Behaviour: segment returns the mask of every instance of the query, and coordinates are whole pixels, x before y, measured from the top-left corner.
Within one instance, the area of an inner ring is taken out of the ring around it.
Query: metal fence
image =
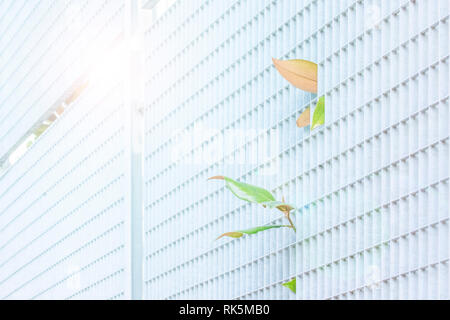
[[[197,0],[143,1],[144,12],[137,23],[138,2],[121,0],[2,0],[0,10],[0,298],[144,299],[449,299],[449,26],[449,0]],[[298,230],[276,229],[238,239],[216,239],[221,233],[283,221],[281,213],[237,200],[220,181],[206,181],[219,174],[270,189],[279,201],[283,197],[298,208],[293,217]],[[319,83],[317,95],[297,90],[282,78],[272,64],[272,59],[306,59],[318,63]],[[326,124],[314,130],[295,127],[299,114],[325,96]],[[140,169],[137,113],[143,109],[142,177]],[[281,284],[295,277],[298,285],[295,295]],[[20,156],[14,151],[25,145],[27,150]],[[139,60],[139,47],[144,47],[143,59]],[[142,35],[136,26],[146,24]],[[45,132],[35,135],[45,123]]]
[[[448,73],[448,1],[324,1],[199,0],[195,1],[176,1],[146,32],[146,89],[144,170],[145,298],[193,299],[230,298],[280,299],[351,298],[449,298],[448,169],[449,152]],[[220,174],[264,187],[301,208],[295,215],[298,234],[279,229],[247,238],[213,241],[221,233],[279,221],[279,214],[237,200],[220,183],[206,182],[206,178]],[[319,64],[319,94],[312,95],[291,87],[277,72],[270,61],[272,57],[284,59],[308,59]],[[295,119],[322,94],[326,101],[326,123],[314,131],[296,128]],[[293,277],[297,277],[297,294],[293,294],[280,285]]]

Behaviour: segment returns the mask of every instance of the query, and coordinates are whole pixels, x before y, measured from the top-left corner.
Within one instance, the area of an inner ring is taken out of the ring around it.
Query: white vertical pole
[[[142,101],[142,83],[140,73],[142,61],[139,48],[138,9],[138,0],[125,1],[125,51],[126,49],[125,59],[127,74],[124,80],[125,84],[125,92],[124,99],[126,118],[127,152],[129,157],[127,161],[129,176],[128,186],[129,194],[127,198],[129,211],[126,218],[127,238],[127,290],[125,296],[128,299],[142,299],[142,285],[143,277],[142,258],[143,254],[142,219],[142,132],[142,120],[140,108]]]

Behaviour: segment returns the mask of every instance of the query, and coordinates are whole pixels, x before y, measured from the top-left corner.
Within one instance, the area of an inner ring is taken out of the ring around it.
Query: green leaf
[[[294,293],[296,293],[296,278],[295,278],[290,281],[282,284],[284,286],[289,289]]]
[[[220,236],[215,240],[217,240],[225,236],[233,238],[239,238],[243,236],[244,236],[244,234],[250,235],[254,234],[271,229],[284,227],[291,228],[290,226],[286,225],[269,225],[271,226],[267,226],[257,227],[245,230],[230,232],[225,233]]]
[[[323,95],[319,100],[316,106],[314,113],[312,122],[311,129],[312,130],[319,126],[324,124],[325,122],[325,98]]]
[[[275,201],[274,196],[268,191],[262,188],[248,184],[236,181],[227,177],[221,176],[216,176],[207,180],[225,180],[227,188],[237,197],[242,200],[247,201],[253,203],[261,203],[266,202]]]

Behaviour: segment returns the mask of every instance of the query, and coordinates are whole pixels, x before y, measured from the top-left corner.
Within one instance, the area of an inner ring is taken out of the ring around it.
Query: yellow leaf
[[[299,117],[297,120],[297,126],[300,128],[306,127],[310,125],[310,107],[308,107]]]
[[[285,225],[271,225],[267,226],[257,227],[245,230],[232,232],[228,232],[223,234],[216,239],[217,240],[225,236],[233,238],[239,238],[243,236],[244,234],[251,235],[256,234],[260,232],[272,229],[283,228],[291,228],[291,226]]]
[[[225,233],[220,236],[215,240],[217,240],[221,238],[226,236],[228,237],[235,238],[239,238],[243,236],[243,233],[241,232],[228,232],[226,233]]]
[[[317,88],[318,68],[317,64],[310,61],[297,59],[293,60],[279,60],[272,58],[273,62],[275,66],[281,75],[295,87],[305,91],[313,93],[317,93]]]

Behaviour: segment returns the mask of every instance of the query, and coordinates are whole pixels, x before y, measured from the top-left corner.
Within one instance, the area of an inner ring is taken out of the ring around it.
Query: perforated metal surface
[[[449,151],[448,74],[448,1],[324,1],[199,0],[177,1],[146,32],[147,97],[144,171],[145,297],[177,299],[246,298],[266,299],[365,298],[449,298],[448,169]],[[279,221],[277,214],[237,200],[219,183],[206,182],[207,177],[222,174],[268,188],[280,199],[282,195],[301,209],[295,214],[298,233],[275,230],[248,238],[214,241],[215,237],[224,232]],[[319,63],[319,95],[326,97],[326,124],[315,131],[295,128],[295,119],[317,97],[293,88],[271,66],[271,57],[308,59]],[[279,284],[297,276],[297,295],[293,294]]]
[[[143,252],[132,229],[139,227],[138,203],[132,203],[131,191],[140,189],[132,178],[131,143],[130,112],[138,103],[133,81],[116,75],[91,84],[26,153],[0,177],[0,298],[101,298],[118,299],[139,297],[139,275],[132,276],[132,257],[143,260],[143,297],[149,299],[409,299],[450,298],[449,287],[449,76],[449,0],[228,0],[179,0],[159,8],[143,38],[145,86],[143,184]],[[54,103],[59,103],[92,61],[104,60],[94,53],[103,52],[127,31],[124,23],[131,2],[120,0],[58,0],[54,1],[0,0],[0,160]],[[279,213],[237,200],[221,183],[206,178],[220,174],[264,187],[300,208],[293,217],[298,230],[277,229],[235,240],[214,240],[220,233],[284,221]],[[289,85],[273,67],[271,57],[283,59],[303,58],[319,64],[319,95],[307,94]],[[320,97],[325,95],[326,125],[312,131],[296,128],[297,117]],[[294,294],[280,284],[296,276],[298,293]]]

